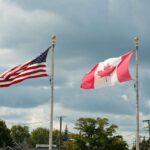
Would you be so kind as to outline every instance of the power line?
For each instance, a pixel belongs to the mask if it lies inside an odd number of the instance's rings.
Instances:
[[[59,150],[61,150],[62,138],[62,122],[63,118],[67,117],[65,116],[58,116],[60,117],[56,117],[60,119],[60,130],[59,143]]]
[[[149,140],[150,138],[150,120],[143,120],[143,122],[147,122],[148,126],[144,128],[148,128],[149,134]]]

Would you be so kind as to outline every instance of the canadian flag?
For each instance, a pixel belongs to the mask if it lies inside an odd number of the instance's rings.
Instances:
[[[99,88],[105,86],[109,86],[113,85],[117,83],[125,82],[126,81],[131,80],[131,75],[130,77],[128,66],[130,59],[133,54],[133,50],[119,57],[111,58],[108,59],[95,65],[90,72],[86,73],[84,76],[82,80],[81,86],[80,87],[84,89],[88,89]]]

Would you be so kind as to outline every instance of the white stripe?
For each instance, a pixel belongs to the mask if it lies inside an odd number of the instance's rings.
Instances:
[[[9,75],[13,74],[14,72],[17,72],[17,73],[24,73],[24,72],[28,72],[21,69],[21,70],[19,69],[24,66],[24,65],[27,64],[28,62],[22,65],[19,65],[15,70],[12,71],[10,71],[11,69],[5,72],[9,72],[4,77],[2,77],[0,79],[2,81],[2,80],[5,80],[5,78],[7,78]],[[39,64],[33,64],[33,65],[29,65],[29,66],[27,66],[27,69],[29,69],[31,67],[39,66]],[[10,79],[14,78],[15,77],[21,74],[18,74],[18,75],[12,75]],[[42,63],[40,65],[46,65],[45,63]],[[45,67],[41,67],[41,68],[45,68]],[[35,70],[35,69],[31,69],[31,70]],[[17,71],[18,70],[18,72]],[[5,74],[3,73],[3,74]],[[20,70],[20,71],[19,71]]]
[[[31,73],[35,71],[36,71],[40,70],[38,71],[42,70],[46,72],[46,67],[39,67],[41,68],[37,68],[25,71],[20,72],[20,74],[11,76],[10,79],[16,78],[21,75],[23,75],[27,73]]]
[[[20,70],[20,68],[24,66],[28,63],[29,63],[29,61],[21,65],[18,65],[18,67],[16,66],[13,68],[17,67],[17,68],[11,71],[11,69],[14,69],[12,68],[7,71],[6,70],[7,74],[2,78],[6,78],[7,77],[14,72],[17,72],[15,71]]]
[[[17,78],[11,81],[5,81],[7,82],[3,81],[5,82],[0,82],[0,85],[12,84],[12,83],[20,80],[25,79],[29,77],[33,77],[34,76],[46,74],[46,72],[42,73],[44,72],[40,72],[36,73],[28,75],[23,76],[19,78]]]
[[[22,80],[23,79],[27,77],[31,77],[37,75],[41,75],[46,74],[46,72],[42,73],[44,72],[37,72],[39,73],[34,73],[20,77],[13,80],[14,81]]]
[[[17,71],[20,66],[19,64],[18,67],[16,66],[6,71],[0,75],[0,78],[6,78],[7,76],[11,74],[12,71],[13,73],[16,69]],[[16,67],[17,67],[15,70],[11,70]],[[5,74],[5,76],[3,77],[2,76]]]

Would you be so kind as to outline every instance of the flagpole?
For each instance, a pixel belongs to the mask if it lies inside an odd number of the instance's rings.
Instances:
[[[50,124],[49,139],[49,150],[52,150],[52,139],[53,125],[53,110],[54,96],[54,50],[56,42],[56,37],[54,34],[51,38],[52,42],[51,53],[51,76],[50,80],[51,86],[51,94],[50,109]]]
[[[137,35],[134,39],[135,47],[135,52],[136,58],[135,56],[136,66],[136,78],[135,83],[136,97],[136,150],[139,150],[139,93],[138,78],[138,51],[139,39]]]

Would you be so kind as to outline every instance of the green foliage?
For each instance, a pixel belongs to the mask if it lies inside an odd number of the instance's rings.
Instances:
[[[32,131],[29,139],[28,140],[28,144],[32,145],[34,148],[36,144],[48,144],[49,140],[48,141],[49,137],[49,130],[48,129],[39,127],[39,128],[36,129]]]
[[[64,133],[62,133],[63,142],[61,147],[65,150],[128,150],[128,146],[126,142],[123,140],[122,136],[116,135],[116,130],[118,129],[117,125],[112,124],[110,125],[107,118],[81,118],[76,122],[75,127],[79,132],[79,134],[68,133],[68,129],[66,125],[66,127]],[[49,142],[49,130],[45,128],[40,127],[34,130],[29,135],[29,130],[27,126],[22,126],[18,125],[16,126],[12,126],[11,131],[8,129],[4,121],[0,121],[0,147],[5,146],[11,146],[12,144],[12,137],[14,142],[19,143],[25,143],[26,140],[29,147],[35,147],[36,144],[48,144]],[[59,142],[60,132],[59,130],[54,130],[53,133],[53,144],[59,146]],[[140,150],[148,150],[148,148],[150,144],[150,140],[145,140],[139,145],[145,148]],[[10,135],[11,132],[11,137]]]
[[[11,136],[14,142],[24,144],[22,143],[26,143],[25,142],[29,136],[29,128],[27,126],[15,125],[13,127],[12,125],[11,132]]]
[[[75,142],[71,141],[64,141],[63,144],[63,150],[75,150]]]
[[[146,141],[145,136],[140,144],[139,143],[140,150],[149,150],[150,148],[150,139],[147,139]],[[132,150],[136,150],[136,145],[133,145]]]
[[[59,140],[60,134],[59,130],[56,130],[56,128],[53,132],[53,144],[59,146]]]
[[[29,137],[27,142],[29,146],[30,145],[31,147],[35,147],[36,144],[48,144],[49,142],[49,130],[45,128],[40,127],[36,129],[31,132],[30,137]],[[59,143],[59,130],[54,130],[53,133],[53,144],[57,145],[58,147]]]
[[[66,124],[65,130],[63,136],[63,141],[68,141],[69,139],[68,128]]]
[[[10,135],[10,131],[7,127],[4,121],[0,120],[0,147],[8,146],[12,146],[13,144],[12,139]]]
[[[113,136],[113,137],[108,139],[108,143],[107,147],[108,149],[117,150],[128,150],[128,148],[127,143],[123,140],[122,136]]]
[[[81,118],[76,122],[76,126],[75,128],[79,131],[80,135],[76,138],[77,146],[76,150],[110,150],[108,149],[115,150],[128,150],[128,148],[127,144],[123,139],[121,136],[114,136],[114,132],[115,134],[118,127],[115,125],[109,125],[108,120],[109,119],[103,118],[95,118],[97,119],[89,118]]]

